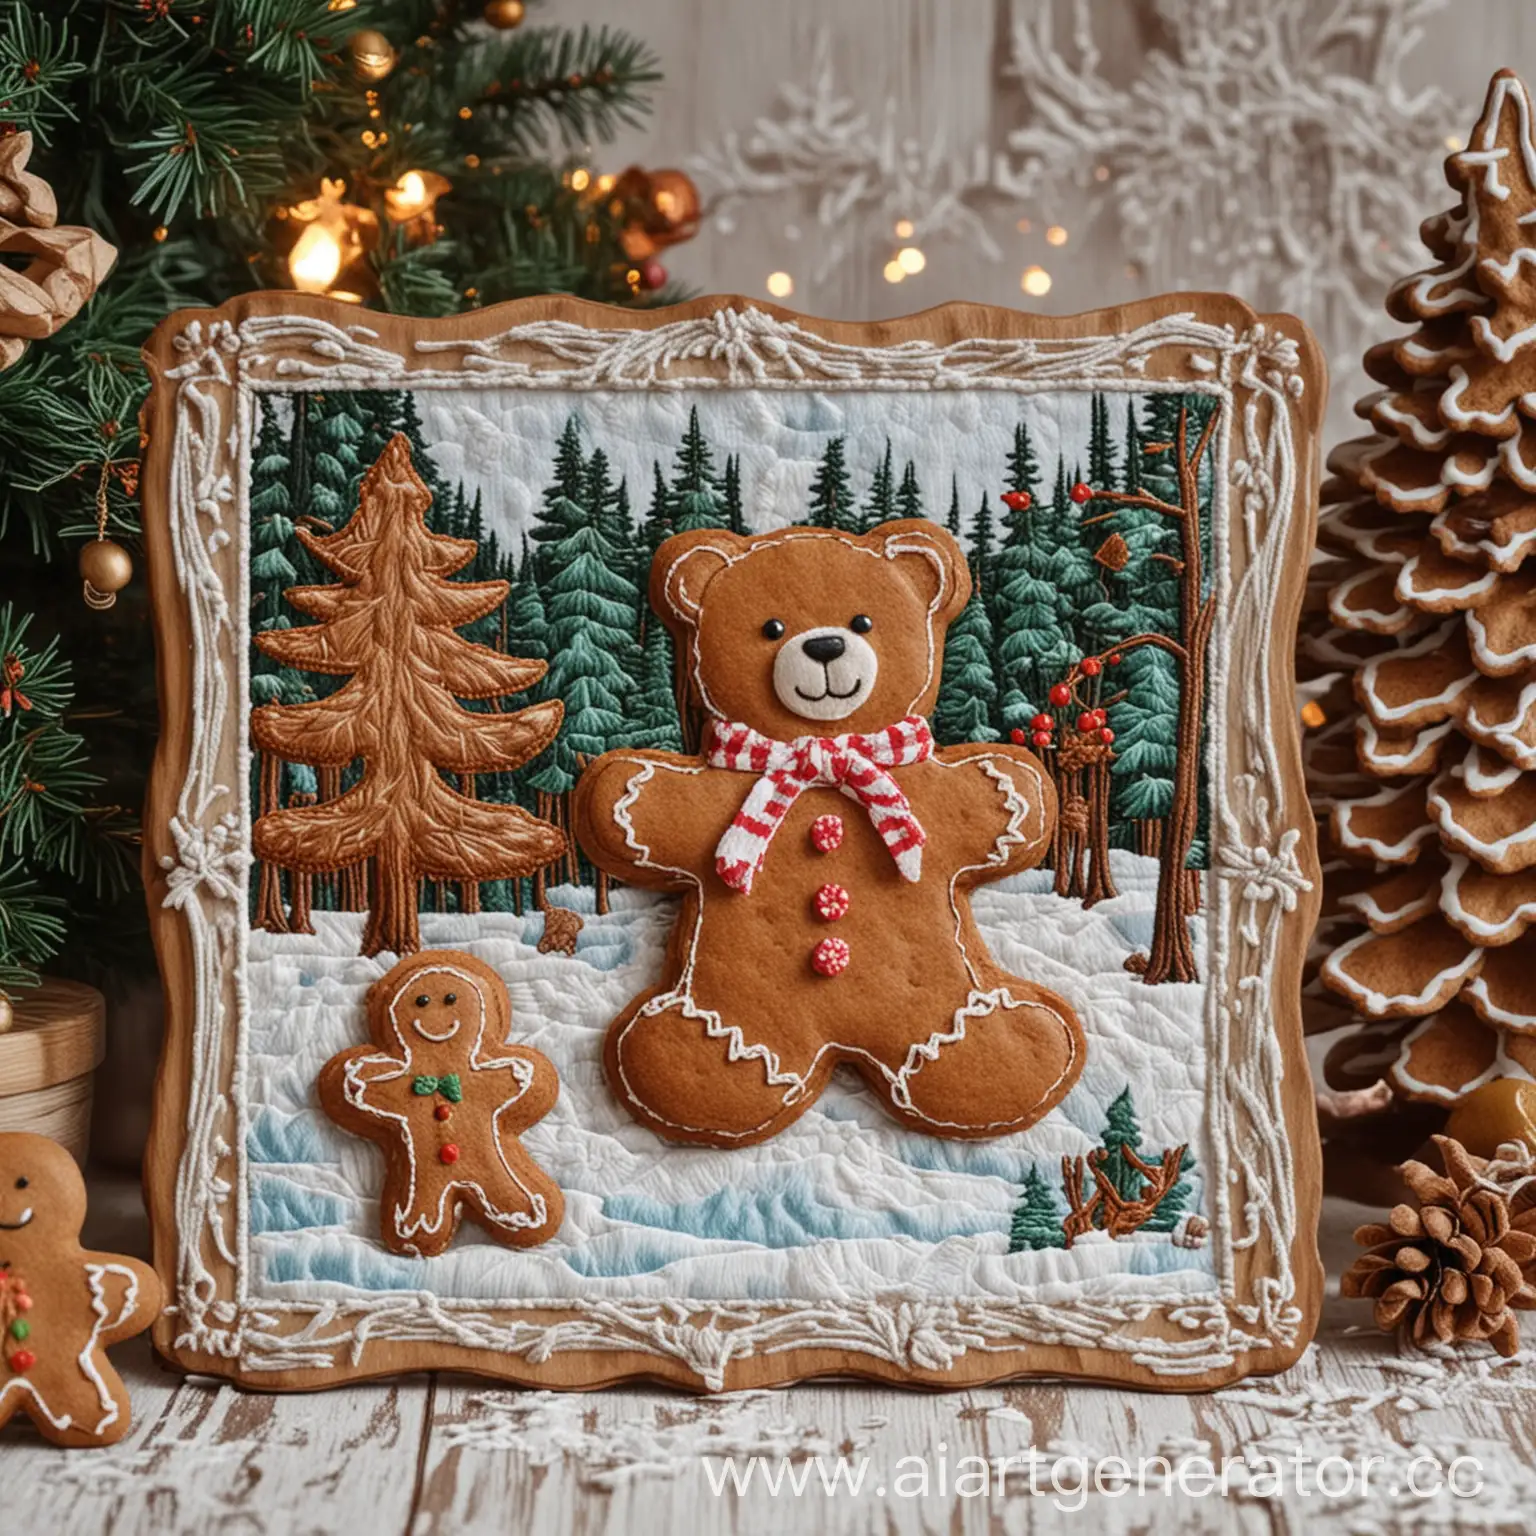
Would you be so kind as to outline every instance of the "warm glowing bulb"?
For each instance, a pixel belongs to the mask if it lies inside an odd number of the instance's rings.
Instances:
[[[1059,225],[1053,225],[1046,230],[1046,238],[1048,243],[1054,246],[1062,246],[1066,244],[1069,238],[1067,229]]]
[[[794,289],[793,277],[788,273],[783,271],[776,271],[769,274],[766,281],[767,290],[773,297],[782,298],[792,296]]]
[[[570,187],[577,192],[585,191],[590,184],[591,180],[589,171],[584,168],[577,168],[570,174]]]
[[[886,263],[883,270],[883,275],[886,281],[893,284],[900,283],[906,275],[905,271],[897,260],[891,260]]]
[[[916,230],[912,221],[908,219],[902,219],[897,221],[894,227],[895,234],[898,239],[910,239]]]
[[[1027,234],[1031,232],[1032,227],[1031,220],[1026,217],[1019,219],[1016,224],[1017,230],[1021,233]]]
[[[897,254],[896,260],[904,274],[915,275],[923,271],[926,264],[926,259],[923,252],[915,247],[909,246],[901,249]]]
[[[413,170],[404,173],[399,179],[394,190],[397,195],[392,212],[406,216],[419,211],[426,205],[427,197],[425,182],[420,172]]]
[[[1103,183],[1110,178],[1111,172],[1109,166],[1102,164],[1095,167],[1093,174],[1095,181]]]
[[[341,268],[342,252],[340,243],[332,232],[321,224],[313,223],[304,230],[289,255],[290,272],[296,288],[305,292],[324,293],[336,278]]]
[[[616,176],[612,173],[605,173],[598,178],[596,189],[599,194],[605,194],[612,189],[616,181]]]
[[[653,204],[657,211],[662,217],[670,222],[677,218],[679,209],[677,196],[672,189],[664,187],[655,191],[652,198]]]
[[[1445,142],[1446,147],[1454,152],[1458,152],[1464,149],[1465,145],[1464,140],[1460,137],[1456,135],[1451,135],[1446,137]]]
[[[1316,729],[1327,723],[1327,716],[1319,703],[1315,700],[1309,700],[1303,707],[1300,713],[1301,722],[1309,729]]]
[[[1025,269],[1021,277],[1021,287],[1026,294],[1038,297],[1046,294],[1051,290],[1052,282],[1050,274],[1042,267],[1035,265]]]

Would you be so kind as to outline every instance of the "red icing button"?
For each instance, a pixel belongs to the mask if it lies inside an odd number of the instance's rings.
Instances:
[[[445,1122],[450,1119],[452,1112],[451,1106],[447,1104],[440,1104],[434,1109],[435,1118],[441,1122]]]
[[[851,958],[850,946],[841,938],[827,937],[818,942],[812,954],[812,966],[820,974],[827,977],[834,977],[846,970]]]
[[[811,836],[814,847],[821,852],[830,852],[841,845],[844,830],[842,818],[835,814],[824,814],[816,818],[812,824]]]
[[[447,1144],[441,1148],[439,1155],[441,1162],[448,1165],[456,1163],[460,1157],[460,1149],[454,1144]]]
[[[35,1354],[29,1350],[18,1350],[10,1358],[9,1362],[12,1370],[18,1373],[25,1373],[31,1370],[37,1363]]]
[[[820,918],[828,922],[837,921],[848,913],[851,903],[850,893],[840,885],[829,883],[819,888],[814,898],[815,908]]]

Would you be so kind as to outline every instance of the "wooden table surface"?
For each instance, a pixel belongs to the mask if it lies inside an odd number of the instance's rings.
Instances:
[[[1536,1527],[1536,1351],[1505,1364],[1490,1357],[1447,1364],[1405,1355],[1366,1327],[1361,1308],[1330,1296],[1318,1342],[1293,1372],[1205,1397],[1159,1396],[1041,1383],[936,1395],[833,1382],[708,1400],[646,1388],[581,1395],[515,1392],[444,1374],[307,1396],[260,1396],[162,1371],[142,1338],[113,1352],[134,1396],[135,1428],[119,1447],[93,1452],[57,1452],[18,1420],[0,1437],[0,1506],[24,1532],[164,1536],[222,1530],[273,1536],[581,1531],[586,1536],[806,1530],[846,1533],[1094,1531],[1294,1532],[1528,1531]],[[1298,1491],[1288,1470],[1284,1494],[1235,1470],[1226,1497],[1208,1492],[1200,1462],[1169,1474],[1154,1462],[1146,1490],[1118,1492],[1114,1459],[1246,1456],[1305,1457],[1334,1497]],[[87,1242],[143,1254],[148,1238],[132,1184],[97,1178]],[[1415,1499],[1403,1485],[1413,1456],[1476,1457],[1455,1475],[1474,1496]],[[1331,1276],[1347,1261],[1361,1208],[1330,1201],[1323,1244]],[[754,1454],[810,1478],[798,1496],[786,1478],[775,1498],[746,1464]],[[823,1491],[838,1456],[868,1464],[860,1493]],[[751,1482],[747,1493],[710,1490],[730,1454]],[[996,1477],[960,1466],[961,1457],[1014,1458],[999,1494]],[[914,1456],[928,1457],[928,1495],[920,1490]],[[1039,1449],[1033,1495],[1023,1452]],[[1424,1462],[1415,1475],[1427,1490],[1435,1472]],[[1375,1456],[1364,1493],[1358,1468]]]

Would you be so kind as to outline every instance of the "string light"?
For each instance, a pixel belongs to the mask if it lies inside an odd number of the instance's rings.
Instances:
[[[339,274],[342,260],[342,246],[335,234],[324,224],[316,221],[305,228],[289,255],[289,268],[295,287],[302,292],[325,293]]]
[[[429,240],[434,230],[432,217],[437,199],[450,190],[450,183],[439,174],[429,171],[407,170],[384,195],[387,213],[392,223],[412,225],[412,235]]]
[[[894,227],[895,236],[899,239],[910,239],[915,231],[915,227],[911,220],[903,219],[897,221]]]
[[[1032,265],[1024,270],[1021,277],[1021,287],[1024,292],[1035,297],[1042,297],[1050,291],[1052,284],[1051,276],[1042,266]]]
[[[924,253],[916,247],[909,246],[903,248],[897,253],[896,260],[902,271],[908,275],[915,275],[922,272],[926,265],[926,259]]]
[[[589,171],[584,168],[577,168],[570,173],[569,184],[574,191],[581,192],[586,190],[592,181]]]
[[[906,273],[898,261],[893,259],[885,264],[883,271],[883,276],[888,283],[897,284],[904,280]]]
[[[1465,148],[1465,143],[1462,138],[1456,135],[1449,135],[1444,139],[1445,146],[1453,152],[1459,152]]]
[[[1057,247],[1064,246],[1069,238],[1068,232],[1065,227],[1058,225],[1051,225],[1046,232],[1046,239],[1049,244]]]
[[[1022,217],[1016,222],[1016,227],[1019,233],[1027,234],[1031,232],[1032,226],[1031,220],[1026,217]]]
[[[355,290],[365,264],[361,259],[377,240],[377,219],[370,210],[342,202],[346,184],[340,179],[324,178],[318,196],[287,209],[288,220],[304,225],[288,254],[289,273],[295,288],[302,292],[321,293],[352,302],[362,302],[363,295]],[[332,286],[344,272],[352,274],[353,289],[339,290]]]
[[[599,195],[605,195],[612,190],[618,177],[613,173],[605,173],[598,178],[596,185],[596,190]]]
[[[1103,183],[1108,180],[1111,174],[1110,169],[1107,165],[1101,164],[1096,166],[1093,173],[1095,181]]]
[[[766,281],[767,290],[774,298],[785,298],[791,296],[794,290],[794,283],[791,275],[783,270],[770,273]]]

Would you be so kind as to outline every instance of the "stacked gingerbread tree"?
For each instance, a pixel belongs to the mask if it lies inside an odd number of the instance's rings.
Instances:
[[[1457,1110],[1458,1133],[1480,1142],[1509,1133],[1536,1063],[1536,855],[1536,155],[1529,95],[1515,76],[1496,75],[1468,147],[1448,157],[1447,176],[1460,201],[1421,228],[1434,264],[1393,287],[1386,308],[1409,332],[1366,353],[1365,368],[1379,387],[1355,406],[1372,432],[1335,450],[1323,494],[1317,623],[1302,644],[1302,664],[1327,724],[1308,739],[1311,788],[1331,845],[1325,920],[1319,934],[1320,985],[1360,1023],[1330,1054],[1328,1081],[1359,1109],[1417,1102]]]

